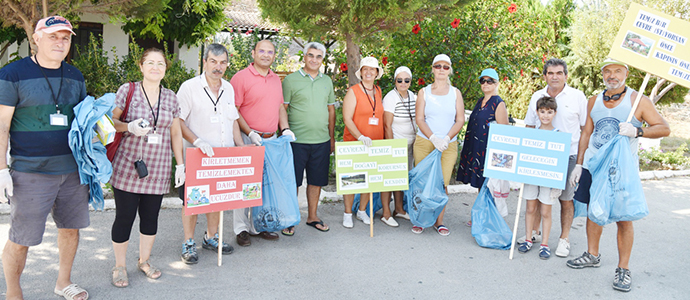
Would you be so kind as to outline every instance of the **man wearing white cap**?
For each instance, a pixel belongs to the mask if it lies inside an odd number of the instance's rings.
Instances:
[[[87,96],[83,74],[74,67],[63,62],[69,51],[73,32],[71,22],[60,16],[52,16],[38,21],[32,38],[37,46],[37,53],[8,65],[0,70],[0,153],[6,153],[8,137],[11,147],[11,166],[4,155],[0,156],[0,201],[5,202],[9,198],[11,210],[9,237],[2,255],[3,267],[7,288],[6,299],[23,299],[20,278],[26,263],[28,248],[40,244],[44,233],[47,215],[51,213],[58,229],[59,271],[54,293],[66,298],[83,300],[88,298],[88,292],[71,282],[71,271],[79,240],[79,229],[89,226],[89,213],[88,209],[89,187],[81,185],[75,160],[68,145],[68,134],[71,122],[74,118],[73,107]]]
[[[631,151],[636,157],[639,146],[637,138],[641,137],[652,138],[658,138],[670,135],[670,129],[667,123],[659,114],[650,99],[643,95],[631,121],[625,122],[634,104],[638,92],[625,86],[625,82],[629,73],[628,66],[622,63],[607,58],[601,65],[602,74],[606,90],[599,94],[590,98],[587,106],[588,116],[580,138],[577,164],[570,177],[571,184],[579,183],[574,199],[588,205],[590,200],[590,187],[592,183],[592,177],[589,171],[588,161],[598,152],[599,148],[615,136],[612,132],[629,137]],[[633,244],[634,234],[632,221],[618,221],[617,226],[618,230],[617,239],[619,258],[612,287],[616,290],[627,292],[631,290],[631,273],[628,266]],[[587,267],[599,267],[601,258],[599,251],[599,242],[603,227],[597,224],[588,218],[586,228],[588,249],[580,257],[567,261],[568,266],[575,269],[581,269]],[[643,122],[647,123],[648,127],[643,127]]]
[[[536,110],[536,104],[539,99],[545,96],[553,97],[557,101],[558,112],[553,120],[553,126],[564,132],[571,133],[571,145],[569,153],[569,160],[567,174],[571,173],[574,168],[578,152],[578,145],[581,129],[585,125],[587,100],[584,93],[567,85],[568,72],[566,62],[560,59],[553,58],[546,61],[543,68],[543,76],[547,84],[545,88],[534,93],[529,104],[527,113],[524,121],[527,127],[536,128],[540,123]],[[570,250],[569,235],[574,213],[573,199],[574,193],[574,186],[567,181],[565,188],[558,198],[560,203],[561,211],[560,217],[561,223],[561,233],[555,255],[561,257],[568,257]],[[537,212],[537,218],[534,224],[533,233],[531,238],[532,242],[541,242],[541,236],[539,230],[540,218]],[[524,242],[525,237],[521,237],[517,241],[519,245]],[[548,240],[543,242],[548,245]],[[536,211],[539,212],[539,206]]]

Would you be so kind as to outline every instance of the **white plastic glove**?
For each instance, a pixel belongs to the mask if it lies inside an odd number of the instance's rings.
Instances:
[[[444,139],[438,137],[434,135],[433,133],[429,139],[431,141],[435,148],[441,152],[445,151],[447,149],[448,145],[449,144],[445,143]]]
[[[151,127],[146,126],[148,127],[143,128],[139,125],[143,120],[144,119],[140,118],[139,119],[129,122],[127,126],[128,126],[128,131],[135,135],[136,136],[143,136],[147,134],[151,129]]]
[[[444,143],[445,146],[444,151],[449,147],[450,139],[451,138],[446,135],[443,139]]]
[[[361,136],[357,139],[362,142],[363,142],[364,145],[368,147],[371,147],[372,143],[372,139],[366,136],[362,135],[359,135]]]
[[[261,136],[257,133],[255,131],[251,131],[248,135],[249,138],[251,142],[257,146],[261,146],[262,140]]]
[[[13,196],[13,183],[12,178],[9,172],[9,168],[5,168],[5,169],[0,170],[0,203],[4,203],[8,202],[8,196]]]
[[[186,178],[185,171],[185,166],[186,165],[182,164],[180,165],[176,165],[175,176],[175,188],[177,188],[181,186],[185,183]]]
[[[582,172],[582,165],[580,164],[576,164],[573,170],[570,175],[569,181],[570,181],[571,186],[576,187],[579,182]]]
[[[292,141],[296,141],[296,138],[294,133],[289,129],[285,129],[282,133],[282,135],[286,135],[291,136],[292,140]]]
[[[630,122],[619,123],[620,130],[619,128],[619,134],[625,136],[632,138],[635,138],[637,133],[637,128],[632,125]]]
[[[214,155],[213,147],[210,144],[203,140],[199,138],[198,138],[194,141],[193,145],[198,148],[205,154],[210,157],[213,157]]]

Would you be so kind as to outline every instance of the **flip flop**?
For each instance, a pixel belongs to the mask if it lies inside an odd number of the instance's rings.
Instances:
[[[316,226],[316,225],[320,225],[323,227],[325,227],[325,224],[321,220],[319,221],[307,222],[306,225],[313,227],[322,232],[326,232],[329,231],[330,228],[323,229]]]
[[[294,231],[294,226],[289,226],[291,227],[286,228],[281,231],[282,234],[286,236],[293,236],[295,232]]]

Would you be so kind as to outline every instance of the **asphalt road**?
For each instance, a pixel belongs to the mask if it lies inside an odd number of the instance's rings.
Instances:
[[[110,278],[114,260],[110,237],[110,229],[115,211],[91,212],[91,227],[82,231],[72,279],[90,292],[91,299],[330,299],[496,299],[500,298],[563,299],[690,299],[689,249],[686,243],[690,235],[690,177],[678,177],[658,181],[647,181],[643,183],[651,214],[635,224],[635,242],[630,267],[632,272],[633,288],[629,294],[614,291],[611,285],[617,262],[616,225],[606,225],[601,242],[602,263],[600,268],[575,270],[565,266],[566,259],[553,256],[547,261],[539,260],[537,248],[525,254],[516,253],[512,262],[507,251],[480,248],[471,236],[470,229],[463,225],[467,220],[476,194],[459,193],[451,195],[445,219],[452,235],[443,238],[430,228],[418,235],[412,233],[409,221],[402,220],[399,228],[388,227],[377,219],[375,223],[375,237],[369,238],[369,227],[356,220],[353,230],[342,227],[342,202],[321,203],[319,210],[320,216],[331,228],[330,232],[322,233],[301,223],[293,237],[281,236],[278,241],[268,241],[252,238],[252,246],[238,247],[232,235],[232,213],[226,213],[224,227],[236,252],[223,258],[223,265],[218,268],[215,253],[199,248],[200,262],[196,265],[185,265],[180,259],[182,232],[179,209],[165,209],[161,211],[158,237],[150,260],[164,271],[160,280],[150,280],[137,270],[138,234],[133,234],[128,254],[129,288],[113,288]],[[57,299],[52,292],[58,268],[55,226],[50,216],[43,244],[31,248],[22,280],[25,299]],[[575,219],[571,234],[571,258],[587,250],[583,219]],[[557,205],[554,209],[554,223],[550,244],[554,253],[560,231]],[[0,243],[4,244],[7,238],[9,215],[0,215]],[[512,227],[518,192],[512,192],[508,204],[511,213],[506,219]],[[200,217],[196,237],[199,244],[205,227],[205,217]],[[301,203],[302,217],[306,219],[306,203]],[[0,291],[4,296],[5,282],[0,279]],[[524,232],[522,218],[518,232]]]

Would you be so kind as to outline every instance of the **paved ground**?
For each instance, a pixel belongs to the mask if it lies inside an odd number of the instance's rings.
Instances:
[[[615,224],[605,227],[601,245],[602,265],[599,269],[572,270],[564,265],[566,259],[555,257],[543,262],[535,250],[523,255],[516,252],[514,261],[508,260],[508,251],[479,248],[470,234],[470,228],[464,226],[476,194],[453,194],[448,205],[446,223],[453,233],[444,238],[428,228],[422,235],[411,234],[409,221],[401,221],[401,228],[389,228],[378,220],[375,224],[375,236],[370,239],[368,227],[356,220],[353,230],[341,227],[342,203],[325,203],[320,206],[320,215],[333,229],[325,234],[300,223],[293,238],[282,236],[277,242],[253,239],[250,247],[238,247],[232,238],[235,253],[224,257],[223,266],[217,267],[214,253],[200,249],[200,263],[192,266],[185,265],[179,258],[182,240],[180,209],[164,209],[161,213],[158,239],[154,247],[152,261],[164,270],[160,280],[149,280],[135,268],[139,236],[133,236],[128,258],[129,265],[130,287],[121,290],[110,285],[110,270],[114,264],[109,231],[115,211],[91,212],[92,226],[83,231],[72,280],[89,290],[92,299],[187,299],[191,298],[218,299],[346,299],[365,298],[388,299],[489,299],[527,297],[534,299],[654,299],[688,299],[690,292],[688,265],[689,248],[685,244],[690,236],[690,177],[679,177],[658,181],[643,182],[651,214],[636,224],[636,238],[631,265],[634,289],[628,294],[613,291],[611,284],[617,262]],[[27,265],[22,281],[26,299],[56,299],[52,292],[57,272],[56,230],[50,218],[43,244],[30,249]],[[571,236],[572,248],[570,259],[587,249],[582,219],[576,219]],[[7,238],[9,215],[0,215],[0,240],[3,245]],[[518,192],[512,192],[508,206],[513,212],[506,219],[512,225]],[[559,231],[556,207],[553,233],[549,243],[555,248]],[[225,231],[232,232],[231,213],[226,213]],[[197,238],[201,238],[206,219],[201,216]],[[4,296],[5,282],[0,279],[0,291]],[[302,216],[306,218],[306,206],[302,202]],[[524,232],[521,219],[519,232]]]

